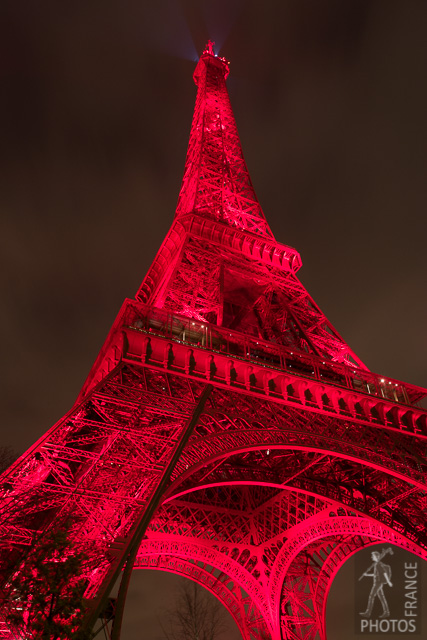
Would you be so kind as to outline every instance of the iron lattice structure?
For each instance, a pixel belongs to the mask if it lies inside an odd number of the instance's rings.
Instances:
[[[183,182],[174,222],[134,300],[126,300],[72,410],[6,472],[1,483],[1,572],[4,586],[0,638],[14,637],[3,621],[13,604],[7,596],[8,575],[29,548],[34,549],[45,532],[69,524],[70,541],[88,555],[82,574],[86,582],[87,622],[95,618],[136,537],[144,531],[135,566],[179,573],[204,585],[222,601],[235,619],[245,640],[261,638],[302,640],[326,639],[325,608],[329,588],[341,564],[362,546],[380,542],[397,544],[427,559],[426,510],[426,456],[427,412],[417,406],[425,390],[371,373],[330,324],[295,275],[302,263],[296,250],[275,241],[255,195],[244,160],[226,87],[228,63],[207,47],[193,74],[198,91]],[[151,517],[150,507],[160,486],[162,503]],[[185,432],[190,437],[181,453],[178,448]]]

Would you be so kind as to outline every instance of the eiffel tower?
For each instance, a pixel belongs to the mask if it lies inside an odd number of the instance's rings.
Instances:
[[[88,558],[76,577],[85,581],[85,625],[92,625],[107,602],[110,590],[132,552],[132,566],[167,571],[185,576],[209,589],[231,613],[245,639],[326,639],[325,611],[328,592],[339,568],[358,548],[377,543],[395,544],[427,559],[426,510],[426,460],[427,412],[417,406],[426,390],[370,372],[328,321],[296,276],[302,262],[296,250],[275,240],[256,197],[243,156],[226,86],[230,63],[215,55],[210,42],[196,66],[194,77],[198,90],[183,180],[174,222],[134,299],[126,299],[73,408],[2,476],[0,505],[2,599],[0,603],[0,639],[19,637],[5,622],[17,604],[8,588],[12,574],[19,577],[47,535],[67,526],[69,548],[83,550]],[[39,638],[28,615],[24,637]],[[21,610],[31,605],[19,601]]]

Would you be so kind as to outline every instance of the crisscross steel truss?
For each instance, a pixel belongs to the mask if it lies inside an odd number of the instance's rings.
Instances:
[[[15,604],[8,589],[9,576],[46,532],[71,522],[70,543],[85,551],[89,559],[81,570],[86,582],[88,620],[95,615],[121,567],[159,487],[167,487],[140,544],[136,567],[176,572],[204,585],[224,603],[238,624],[244,639],[325,639],[325,605],[331,582],[344,561],[361,547],[382,541],[399,545],[427,559],[426,511],[427,501],[426,473],[427,413],[416,405],[425,390],[370,373],[322,314],[295,275],[301,263],[298,252],[274,240],[250,183],[226,89],[228,62],[215,56],[211,47],[202,54],[195,73],[198,92],[183,182],[175,220],[134,301],[126,300],[74,407],[3,475],[0,488],[1,580],[0,638],[15,637],[4,621]],[[170,477],[167,469],[186,429],[199,410],[196,426]],[[213,388],[203,407],[199,402],[208,383]],[[29,621],[25,637],[35,637]]]

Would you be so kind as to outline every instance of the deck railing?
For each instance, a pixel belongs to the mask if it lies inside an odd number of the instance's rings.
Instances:
[[[276,345],[261,339],[221,327],[214,326],[204,321],[173,314],[167,311],[139,303],[133,303],[126,322],[131,327],[150,334],[156,334],[180,343],[196,346],[210,351],[232,356],[236,358],[264,364],[273,368],[342,387],[407,405],[414,404],[427,394],[427,390],[382,376],[349,364],[333,362],[312,354],[304,353],[282,345]]]

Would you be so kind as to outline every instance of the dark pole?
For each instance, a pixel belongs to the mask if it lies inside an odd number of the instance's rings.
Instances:
[[[167,467],[164,472],[161,480],[135,533],[131,543],[124,568],[116,602],[115,613],[112,629],[111,640],[120,640],[123,616],[127,592],[134,564],[140,544],[153,515],[158,506],[169,483],[171,475],[195,427],[206,402],[213,389],[212,385],[208,384],[200,398],[191,418],[184,431],[172,457]]]

